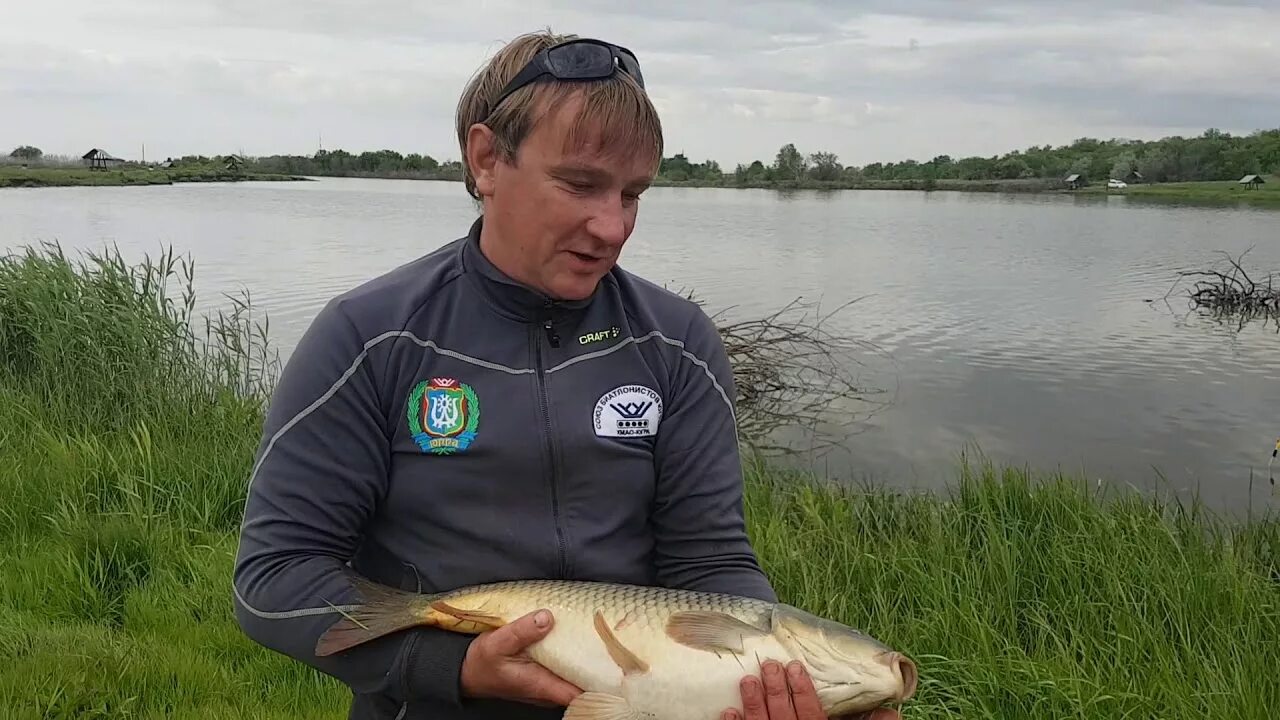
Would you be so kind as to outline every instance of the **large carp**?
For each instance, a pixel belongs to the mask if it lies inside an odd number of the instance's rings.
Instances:
[[[746,673],[758,673],[764,660],[804,662],[828,716],[860,712],[909,699],[916,689],[917,673],[912,661],[860,631],[785,604],[716,593],[584,581],[528,580],[478,585],[435,594],[418,594],[354,578],[364,603],[344,610],[344,615],[317,640],[316,653],[322,657],[411,626],[428,626],[473,634],[495,629],[537,609],[550,609],[555,620],[550,633],[525,651],[532,659],[584,691],[565,711],[568,720],[634,719],[673,720],[717,720],[728,707],[742,708],[739,682]]]

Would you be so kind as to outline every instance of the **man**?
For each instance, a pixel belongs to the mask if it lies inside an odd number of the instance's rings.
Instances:
[[[286,364],[269,411],[249,490],[234,576],[236,618],[249,637],[343,681],[354,692],[350,718],[557,718],[580,690],[523,657],[521,650],[547,633],[553,619],[539,612],[479,638],[427,628],[408,630],[327,658],[314,657],[315,642],[345,604],[356,600],[345,567],[387,585],[426,592],[497,580],[554,577],[676,586],[776,599],[744,532],[731,370],[714,325],[694,304],[615,267],[635,222],[639,197],[655,175],[663,148],[661,127],[632,54],[606,44],[580,40],[545,50],[568,38],[533,33],[510,42],[468,85],[458,106],[457,127],[469,194],[482,202],[482,213],[465,236],[334,299],[322,309]],[[810,720],[818,701],[803,673],[789,681],[775,662],[742,682],[747,720]]]

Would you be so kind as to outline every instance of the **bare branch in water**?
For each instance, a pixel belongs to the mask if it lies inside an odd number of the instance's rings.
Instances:
[[[778,441],[779,431],[799,431],[806,435],[805,452],[829,448],[856,431],[854,427],[889,401],[871,399],[885,392],[861,385],[854,373],[861,364],[854,351],[869,345],[829,331],[831,316],[857,301],[851,301],[826,314],[797,299],[763,318],[730,321],[725,317],[731,307],[712,315],[725,346],[733,371],[737,394],[738,429],[741,440],[758,451],[788,454],[801,451]],[[690,291],[685,297],[702,304]]]
[[[1240,330],[1249,320],[1258,319],[1275,321],[1280,332],[1280,292],[1273,274],[1268,274],[1264,280],[1255,281],[1243,267],[1243,259],[1253,247],[1234,258],[1221,251],[1230,267],[1219,269],[1206,269],[1182,271],[1177,274],[1179,278],[1196,278],[1187,294],[1190,307],[1219,321],[1236,321]],[[1172,293],[1179,281],[1175,281],[1166,296]]]

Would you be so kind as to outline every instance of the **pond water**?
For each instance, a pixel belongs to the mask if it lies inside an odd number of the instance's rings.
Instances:
[[[855,357],[859,383],[886,391],[873,415],[855,404],[856,431],[812,463],[831,476],[894,485],[936,488],[953,479],[961,451],[980,451],[992,459],[1044,470],[1060,469],[1145,488],[1156,486],[1200,495],[1213,506],[1256,509],[1274,501],[1265,468],[1280,428],[1280,338],[1274,326],[1253,323],[1241,328],[1190,314],[1183,296],[1163,300],[1181,270],[1217,266],[1246,250],[1245,267],[1260,274],[1280,270],[1280,211],[1154,204],[1124,198],[873,191],[807,192],[654,188],[643,199],[639,223],[622,256],[623,267],[677,290],[693,290],[713,313],[728,309],[734,318],[761,317],[797,299],[820,302],[823,311],[857,299],[828,320],[830,328],[867,344]],[[272,339],[283,356],[327,298],[460,236],[477,209],[458,183],[324,178],[311,182],[0,190],[0,247],[58,241],[65,249],[98,249],[114,243],[129,260],[169,247],[196,260],[196,281],[204,306],[247,287],[256,306],[270,314]]]

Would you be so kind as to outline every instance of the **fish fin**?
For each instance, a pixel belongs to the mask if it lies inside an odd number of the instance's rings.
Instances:
[[[433,624],[443,628],[460,632],[477,633],[503,626],[506,622],[502,617],[478,611],[458,608],[441,601],[433,601],[429,606],[433,613]]]
[[[714,652],[723,650],[738,653],[744,652],[743,639],[749,637],[757,637],[767,634],[766,630],[727,614],[710,611],[683,611],[672,614],[667,623],[666,633],[674,641],[692,648]]]
[[[621,643],[613,632],[601,611],[597,610],[594,617],[595,629],[603,642],[610,656],[619,667],[625,675],[636,674],[648,672],[649,668],[647,664]]]
[[[352,608],[335,608],[343,617],[327,629],[318,639],[315,649],[316,655],[322,657],[346,650],[362,643],[417,625],[431,624],[422,614],[422,595],[377,583],[361,576],[351,575],[349,579],[363,601]]]
[[[632,708],[626,699],[605,693],[593,692],[584,692],[576,697],[568,706],[563,715],[563,720],[644,720],[644,716]]]

